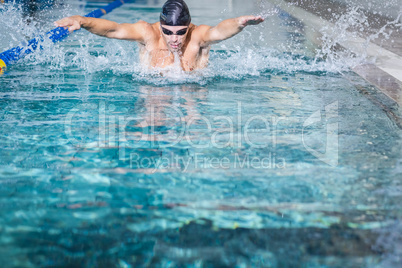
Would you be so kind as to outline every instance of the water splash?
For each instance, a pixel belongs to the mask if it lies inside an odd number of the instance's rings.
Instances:
[[[27,18],[23,16],[23,11],[21,6],[11,4],[11,3],[0,4],[0,12],[2,19],[2,25],[0,28],[0,47],[2,50],[6,48],[10,48],[14,46],[19,45],[21,41],[25,40],[29,40],[29,36],[33,36],[38,34],[38,23],[34,21],[27,25]]]
[[[339,16],[336,20],[335,27],[330,29],[327,25],[321,29],[322,36],[321,40],[322,44],[321,48],[317,50],[316,59],[324,58],[335,67],[340,66],[344,63],[349,67],[355,66],[365,61],[367,54],[355,55],[351,50],[340,48],[340,43],[349,39],[350,33],[349,29],[352,27],[357,28],[360,32],[364,30],[364,26],[368,26],[367,16],[360,12],[358,7],[354,7],[348,12]],[[358,37],[358,32],[351,32],[354,37]],[[368,43],[365,44],[367,47]]]
[[[367,50],[371,42],[372,43],[379,43],[380,46],[389,41],[393,32],[392,28],[402,28],[402,24],[400,20],[402,13],[398,15],[395,19],[388,19],[381,28],[375,29],[371,27],[372,21],[369,16],[370,15],[358,5],[349,5],[347,8],[347,12],[343,14],[333,14],[334,25],[333,27],[325,26],[320,31],[322,35],[321,39],[322,45],[319,49],[316,49],[316,59],[324,59],[328,64],[334,66],[330,69],[341,71],[343,66],[349,69],[361,64],[370,63],[374,63],[376,59],[368,56]],[[355,40],[363,38],[364,40],[358,52],[341,45],[343,42],[348,42],[351,38]]]
[[[195,83],[202,85],[218,79],[230,79],[239,80],[249,76],[266,76],[279,73],[292,74],[296,72],[303,72],[314,73],[318,72],[335,73],[347,71],[352,67],[367,61],[367,55],[363,54],[357,56],[348,50],[337,50],[338,44],[344,39],[351,28],[358,30],[353,33],[357,36],[369,26],[366,15],[358,8],[352,8],[346,13],[336,18],[335,29],[322,29],[323,35],[323,46],[315,49],[315,54],[304,48],[309,46],[307,38],[301,35],[301,25],[292,25],[298,22],[289,23],[290,17],[283,16],[276,7],[261,2],[260,13],[267,21],[259,27],[248,27],[240,34],[234,38],[212,47],[210,55],[210,64],[208,68],[191,73],[187,73],[177,69],[173,66],[164,70],[156,69],[149,69],[141,66],[138,55],[139,50],[136,44],[132,42],[106,39],[90,34],[83,30],[75,33],[62,43],[54,44],[49,40],[44,41],[42,50],[28,56],[21,64],[34,67],[38,66],[54,71],[60,72],[67,71],[73,68],[81,70],[86,73],[111,72],[115,75],[130,75],[134,81],[160,85],[172,84]],[[34,37],[40,31],[49,30],[35,23],[26,25],[20,8],[10,5],[3,5],[2,14],[6,23],[1,29],[9,34],[8,38],[4,37],[0,43],[7,48],[17,45],[17,41]],[[279,32],[272,32],[272,27],[278,28],[283,40],[281,44],[276,46],[272,41]],[[367,43],[385,32],[385,25],[380,32],[372,35],[367,39]],[[399,18],[388,24],[397,26]],[[64,16],[66,12],[79,13],[71,11],[62,11]],[[14,40],[7,44],[3,40]]]
[[[262,11],[258,14],[257,15],[261,16],[265,19],[270,18],[268,17],[276,16],[280,12],[278,8],[269,4],[265,2],[261,1],[259,4],[259,7]]]

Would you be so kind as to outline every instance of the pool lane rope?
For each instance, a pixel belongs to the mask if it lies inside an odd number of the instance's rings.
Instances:
[[[32,53],[39,48],[43,47],[39,44],[47,38],[51,40],[54,43],[61,41],[67,37],[70,34],[68,30],[62,27],[58,27],[42,35],[41,35],[28,41],[27,45],[19,46],[15,47],[4,52],[0,53],[0,75],[4,73],[5,68],[10,65],[15,63],[19,60],[27,55]],[[99,18],[111,12],[115,9],[121,6],[125,3],[133,1],[116,0],[108,5],[98,9],[94,10],[86,15],[85,17]]]

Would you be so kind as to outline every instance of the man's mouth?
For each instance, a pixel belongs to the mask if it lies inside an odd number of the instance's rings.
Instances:
[[[177,48],[179,47],[179,44],[170,44],[171,47],[176,49]]]

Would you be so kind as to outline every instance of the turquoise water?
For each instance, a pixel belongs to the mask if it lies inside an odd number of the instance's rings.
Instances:
[[[0,200],[1,260],[11,267],[136,267],[140,266],[205,267],[357,267],[392,267],[400,263],[401,241],[401,130],[388,114],[360,93],[361,89],[374,95],[375,89],[347,69],[352,60],[332,62],[314,57],[316,48],[304,38],[301,24],[265,5],[266,24],[250,29],[233,39],[213,47],[209,69],[188,75],[174,68],[163,76],[157,71],[146,70],[138,64],[136,44],[104,39],[80,31],[58,46],[50,46],[8,69],[0,81]],[[216,24],[222,18],[262,11],[251,3],[233,3],[232,10],[224,3],[207,5],[189,1],[194,23]],[[161,3],[155,5],[129,4],[104,18],[120,21],[155,20]],[[103,4],[72,2],[69,6],[57,7],[45,14],[49,20],[61,15],[83,14]],[[49,27],[40,19],[35,26],[44,28]],[[393,113],[401,112],[390,103]],[[19,14],[17,9],[7,14]]]

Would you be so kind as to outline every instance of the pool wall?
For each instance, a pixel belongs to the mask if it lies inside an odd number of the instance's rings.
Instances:
[[[402,1],[398,0],[394,1],[396,5],[398,2],[399,4],[399,10],[395,8],[392,2],[393,1],[385,1],[387,2],[376,0],[352,0],[354,1],[348,0],[333,0],[342,4],[349,4],[353,2],[354,4],[358,5],[364,9],[371,12],[379,12],[383,14],[385,16],[394,19],[398,18],[398,17],[402,12]],[[402,22],[402,16],[398,19]]]

